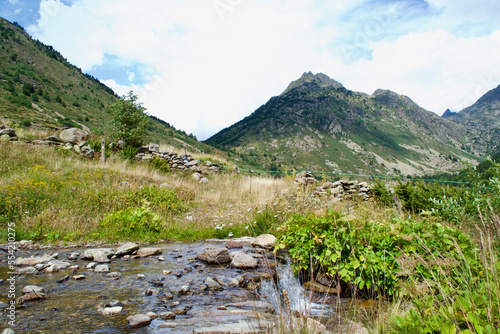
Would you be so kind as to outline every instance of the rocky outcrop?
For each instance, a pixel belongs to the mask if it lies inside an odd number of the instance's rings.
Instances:
[[[18,141],[18,138],[14,129],[0,129],[0,141]]]
[[[74,145],[79,145],[83,143],[86,143],[86,141],[89,137],[89,133],[86,131],[76,128],[72,128],[64,130],[60,133],[59,137],[62,141],[66,143],[70,143]]]

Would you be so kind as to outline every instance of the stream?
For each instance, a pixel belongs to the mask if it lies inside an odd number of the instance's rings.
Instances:
[[[243,251],[259,259],[259,266],[255,269],[239,269],[226,265],[211,265],[198,260],[196,256],[208,248],[225,247],[223,243],[206,242],[202,243],[169,243],[153,245],[161,250],[161,255],[140,258],[130,257],[118,257],[109,263],[109,273],[99,273],[85,267],[92,261],[79,258],[70,261],[71,253],[77,252],[81,254],[87,249],[17,250],[16,259],[58,253],[57,260],[65,261],[79,268],[50,273],[44,272],[37,275],[18,275],[15,282],[16,297],[23,296],[22,289],[27,286],[38,286],[44,289],[47,299],[26,302],[16,310],[15,327],[7,326],[9,321],[8,314],[10,283],[6,280],[10,277],[6,251],[0,251],[0,307],[0,331],[10,327],[17,333],[139,333],[217,333],[217,326],[248,326],[249,321],[254,323],[266,322],[270,313],[279,313],[283,306],[280,295],[281,291],[286,290],[290,299],[290,308],[327,322],[344,302],[339,299],[332,306],[310,298],[293,275],[289,265],[275,260],[272,253],[254,250],[249,243],[243,243]],[[139,328],[131,328],[127,319],[130,315],[152,313],[159,314],[166,311],[176,313],[175,319],[165,320],[158,318],[152,320],[150,324]],[[104,315],[102,309],[111,306],[122,306],[122,311],[116,314]],[[207,276],[222,284],[221,290],[206,286]],[[118,273],[119,278],[108,277],[110,273]],[[73,278],[78,275],[84,275],[85,279],[77,280]],[[189,291],[178,291],[187,285]]]

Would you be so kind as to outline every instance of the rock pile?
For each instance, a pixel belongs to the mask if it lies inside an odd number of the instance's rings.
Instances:
[[[367,182],[363,182],[344,180],[340,180],[335,182],[327,182],[322,185],[315,188],[314,193],[315,195],[330,196],[339,199],[349,199],[358,197],[365,201],[369,200],[372,196],[370,188]],[[304,172],[296,175],[295,182],[297,184],[305,187],[310,186],[315,186],[320,182],[310,173]]]
[[[0,128],[0,141],[18,141],[18,138],[14,129],[3,128]]]
[[[164,150],[160,151],[158,144],[151,143],[140,147],[139,152],[136,156],[137,160],[151,161],[155,158],[163,160],[170,164],[170,167],[175,169],[194,172],[201,175],[200,182],[203,177],[202,174],[219,173],[222,167],[209,161],[202,163],[191,156],[187,154],[182,155]]]

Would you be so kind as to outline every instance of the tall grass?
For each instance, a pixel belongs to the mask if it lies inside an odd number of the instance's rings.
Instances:
[[[212,237],[226,237],[230,232],[234,235],[252,232],[244,228],[252,218],[256,209],[293,189],[293,184],[279,179],[248,177],[230,174],[219,175],[215,174],[209,175],[210,183],[201,184],[192,178],[190,173],[176,172],[163,173],[147,163],[137,163],[122,159],[117,155],[111,155],[104,166],[99,161],[85,160],[76,155],[48,147],[34,146],[22,144],[2,143],[0,147],[0,232],[4,237],[6,222],[16,221],[17,237],[51,241],[74,241],[114,237],[119,238],[117,234],[109,233],[105,236],[100,233],[100,223],[111,214],[121,215],[126,209],[147,207],[162,219],[163,227],[152,240],[168,239],[185,240],[194,240]],[[231,229],[225,228],[223,233],[215,227],[217,223],[231,225]],[[152,201],[152,197],[160,198],[164,201]],[[150,194],[145,194],[144,189],[152,189]],[[169,191],[173,196],[166,196]]]

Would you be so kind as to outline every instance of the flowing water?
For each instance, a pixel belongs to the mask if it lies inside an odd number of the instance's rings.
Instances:
[[[228,305],[232,303],[246,302],[263,298],[272,304],[278,313],[283,306],[280,295],[283,288],[287,291],[292,309],[314,316],[331,316],[335,309],[323,303],[314,301],[307,295],[293,275],[289,266],[280,264],[277,268],[277,282],[263,280],[260,293],[246,289],[226,286],[222,291],[206,290],[203,284],[208,276],[231,278],[254,274],[253,270],[245,271],[225,266],[207,265],[195,259],[196,255],[214,244],[210,243],[201,243],[191,244],[171,243],[153,246],[161,249],[166,261],[159,261],[157,257],[134,259],[119,258],[109,264],[110,272],[120,272],[122,277],[116,280],[110,279],[103,273],[97,273],[84,269],[90,261],[82,260],[68,261],[69,254],[74,250],[60,250],[58,259],[80,266],[78,272],[67,272],[45,273],[34,276],[18,276],[16,280],[16,297],[22,296],[22,287],[36,285],[44,288],[49,298],[42,301],[34,301],[26,303],[26,308],[17,310],[15,333],[191,333],[197,328],[244,321],[255,316],[255,310],[250,307],[233,307]],[[152,312],[159,313],[173,310],[180,307],[186,307],[187,313],[176,318],[168,323],[169,328],[164,328],[166,322],[159,319],[153,320],[149,326],[137,329],[129,329],[127,317],[134,314]],[[123,311],[116,315],[103,315],[99,307],[117,300],[123,304]],[[184,285],[190,285],[190,294],[169,298],[167,290]],[[6,280],[9,276],[5,253],[0,252],[0,279]],[[27,251],[19,250],[15,256],[19,257],[40,256],[49,252],[43,251]],[[9,303],[8,295],[9,285],[6,281],[0,288],[0,302]],[[82,280],[70,279],[60,284],[56,281],[67,275],[83,274],[86,278]],[[9,320],[5,311],[0,313],[0,330],[4,329]],[[138,274],[145,275],[146,279],[138,279]],[[250,251],[250,247],[246,245],[246,250]]]

